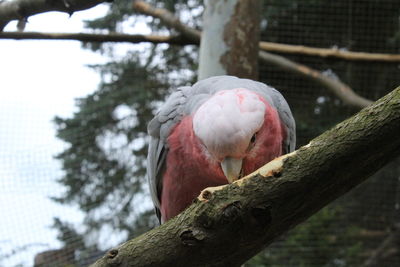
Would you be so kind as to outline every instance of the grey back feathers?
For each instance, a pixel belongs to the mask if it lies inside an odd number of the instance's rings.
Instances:
[[[160,196],[162,188],[162,175],[163,175],[166,156],[168,152],[167,139],[174,126],[181,121],[183,117],[194,113],[199,107],[203,103],[218,91],[239,88],[245,88],[255,92],[262,96],[277,110],[281,120],[286,129],[287,137],[283,144],[284,153],[288,153],[294,150],[296,141],[295,128],[295,122],[289,107],[286,101],[278,91],[262,83],[246,79],[241,79],[231,76],[215,76],[198,82],[191,86],[180,87],[168,97],[165,103],[148,125],[148,131],[150,139],[147,163],[147,174],[150,187],[150,191],[155,207],[158,218],[160,218]]]

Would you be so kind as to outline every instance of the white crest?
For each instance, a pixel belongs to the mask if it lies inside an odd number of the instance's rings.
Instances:
[[[240,88],[231,90],[223,90],[218,92],[200,106],[194,115],[193,122],[193,126],[194,132],[207,148],[207,149],[218,161],[227,156],[236,157],[241,157],[245,152],[249,144],[251,137],[255,133],[261,128],[264,121],[265,105],[257,94],[247,89]]]

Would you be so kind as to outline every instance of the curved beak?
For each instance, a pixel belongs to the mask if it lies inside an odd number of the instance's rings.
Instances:
[[[230,183],[235,182],[233,181],[238,180],[241,172],[242,166],[242,159],[238,159],[230,157],[226,157],[221,163],[221,166],[224,174],[229,182]]]

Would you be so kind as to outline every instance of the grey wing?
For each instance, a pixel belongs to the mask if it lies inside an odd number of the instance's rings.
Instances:
[[[168,152],[167,139],[171,130],[182,118],[187,112],[187,100],[192,92],[191,87],[182,87],[177,89],[174,93],[170,95],[165,103],[150,122],[148,125],[148,132],[150,136],[147,161],[147,177],[150,189],[150,193],[153,201],[158,219],[161,221],[160,206],[160,200],[162,188],[162,179],[165,168],[166,157]]]
[[[295,150],[296,142],[296,130],[295,121],[293,117],[292,113],[288,104],[282,95],[275,89],[271,88],[271,97],[275,107],[276,108],[283,123],[286,129],[287,136],[283,143],[283,153],[286,154],[291,152]]]
[[[156,215],[160,221],[161,216],[160,211],[160,196],[162,185],[161,175],[163,171],[165,160],[166,154],[166,150],[165,146],[161,140],[157,138],[151,137],[150,138],[147,161],[147,177],[150,189],[150,193],[152,200],[154,204]]]

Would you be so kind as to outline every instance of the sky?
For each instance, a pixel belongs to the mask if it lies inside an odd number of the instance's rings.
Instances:
[[[55,127],[52,121],[55,116],[71,117],[76,108],[73,103],[75,98],[82,97],[96,90],[100,80],[99,75],[85,65],[107,62],[107,58],[82,48],[80,42],[75,41],[9,40],[0,40],[0,215],[0,260],[0,266],[12,266],[19,263],[25,266],[32,266],[35,253],[60,246],[56,238],[57,232],[50,228],[53,217],[59,217],[72,223],[79,223],[83,218],[83,214],[75,207],[65,207],[51,201],[48,197],[63,193],[63,188],[54,181],[62,175],[60,163],[52,158],[66,146],[55,137]],[[66,14],[55,12],[46,13],[30,17],[25,31],[62,32],[83,32],[83,19],[91,19],[104,15],[108,5],[100,5],[87,11],[76,12],[71,18]],[[22,248],[24,252],[4,259],[4,255],[12,255],[15,248]],[[16,21],[6,27],[6,31],[15,31]]]

